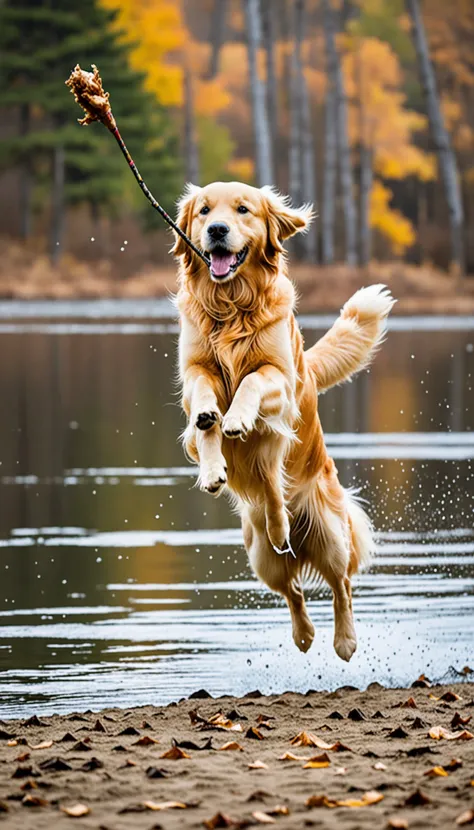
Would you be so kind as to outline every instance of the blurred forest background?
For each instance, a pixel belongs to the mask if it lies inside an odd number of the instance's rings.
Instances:
[[[298,203],[313,201],[319,216],[312,233],[291,244],[293,271],[309,308],[336,308],[352,287],[374,279],[389,282],[406,310],[460,311],[474,308],[474,219],[474,2],[467,0],[162,0],[0,0],[0,296],[124,296],[157,295],[174,286],[174,266],[168,254],[172,237],[139,190],[110,134],[100,125],[78,127],[79,111],[64,83],[74,65],[98,64],[119,128],[148,186],[170,213],[185,181],[242,180],[257,185],[272,183]]]

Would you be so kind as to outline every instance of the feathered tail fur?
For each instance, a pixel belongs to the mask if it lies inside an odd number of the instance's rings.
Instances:
[[[351,378],[352,375],[366,367],[383,341],[386,328],[386,319],[395,302],[389,290],[384,285],[376,284],[357,291],[344,306],[340,315],[331,328],[315,345],[304,353],[309,368],[315,373],[319,392],[324,391]]]

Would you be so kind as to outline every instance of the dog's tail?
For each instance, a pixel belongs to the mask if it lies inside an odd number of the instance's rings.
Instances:
[[[315,345],[304,353],[310,370],[316,375],[318,391],[324,391],[351,378],[353,374],[361,370],[369,364],[377,349],[383,341],[386,328],[386,319],[395,302],[389,290],[383,285],[377,284],[358,290],[344,306],[340,315],[331,328]]]

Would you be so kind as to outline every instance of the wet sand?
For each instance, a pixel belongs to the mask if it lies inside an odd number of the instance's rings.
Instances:
[[[102,711],[0,722],[0,823],[9,828],[65,828],[73,825],[104,830],[263,826],[270,823],[284,830],[309,827],[354,829],[361,828],[454,828],[474,823],[474,751],[469,721],[474,714],[474,685],[468,682],[446,686],[427,686],[422,682],[413,688],[388,690],[374,683],[364,692],[345,687],[334,692],[289,693],[267,697],[255,692],[241,698],[200,696],[163,707],[147,706],[129,710],[107,709]],[[463,813],[466,824],[455,824]]]

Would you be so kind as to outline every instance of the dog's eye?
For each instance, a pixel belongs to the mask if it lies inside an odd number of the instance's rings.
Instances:
[[[245,214],[249,212],[248,208],[244,205],[239,205],[237,208],[237,212],[241,214]]]
[[[206,205],[201,208],[200,213],[202,215],[207,215],[210,211],[210,210],[209,206]]]

